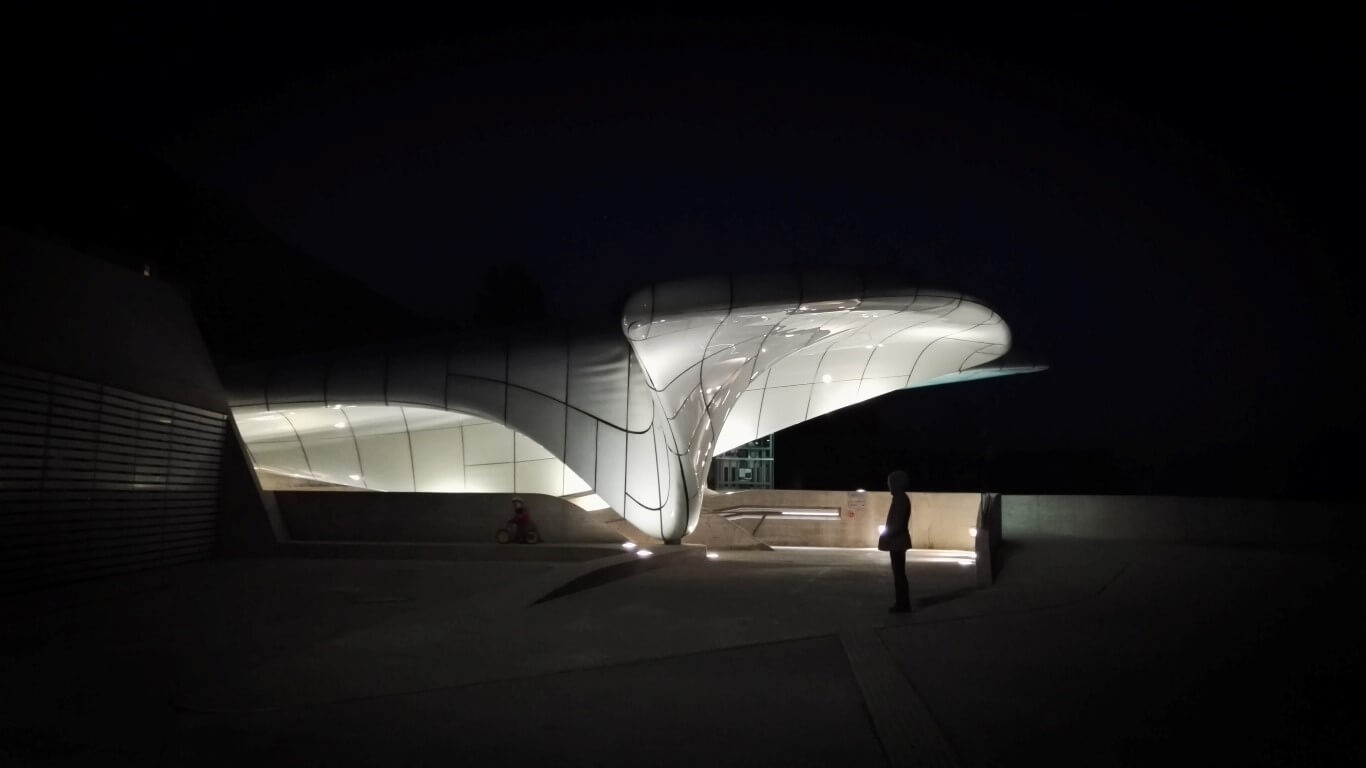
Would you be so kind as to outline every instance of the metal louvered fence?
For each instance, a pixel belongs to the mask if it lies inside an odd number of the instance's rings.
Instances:
[[[57,375],[0,365],[0,594],[11,594],[54,585],[207,558],[215,549],[219,475],[226,425],[224,414]]]

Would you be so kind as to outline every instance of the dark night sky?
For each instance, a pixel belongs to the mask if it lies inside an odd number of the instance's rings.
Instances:
[[[604,312],[632,288],[661,277],[767,266],[835,263],[900,265],[924,283],[965,290],[1002,311],[1020,342],[1055,366],[1047,375],[889,397],[793,429],[786,450],[808,466],[829,441],[880,435],[806,483],[868,485],[890,463],[968,466],[957,478],[924,478],[923,485],[995,484],[1301,494],[1342,492],[1355,468],[1362,411],[1353,373],[1363,345],[1352,222],[1360,210],[1356,59],[1343,18],[1211,13],[908,13],[900,17],[638,18],[470,15],[428,18],[397,12],[284,12],[227,5],[190,10],[161,6],[72,29],[28,82],[39,103],[55,100],[43,80],[71,79],[59,102],[95,134],[124,144],[240,205],[296,247],[417,311],[443,320],[468,316],[490,264],[516,265],[535,275],[552,317]]]

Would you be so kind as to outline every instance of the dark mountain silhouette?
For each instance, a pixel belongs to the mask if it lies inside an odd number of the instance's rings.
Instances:
[[[30,144],[36,151],[16,157],[8,168],[0,224],[178,285],[191,303],[208,346],[220,364],[361,345],[429,330],[414,313],[290,245],[214,192],[180,179],[153,159],[73,130],[57,142],[50,134]]]

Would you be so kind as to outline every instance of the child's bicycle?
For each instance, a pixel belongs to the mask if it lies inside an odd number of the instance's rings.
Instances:
[[[536,544],[540,542],[539,532],[534,525],[527,528],[524,534],[519,534],[518,526],[514,522],[510,522],[496,531],[495,538],[498,544],[504,544],[512,542],[531,544]]]

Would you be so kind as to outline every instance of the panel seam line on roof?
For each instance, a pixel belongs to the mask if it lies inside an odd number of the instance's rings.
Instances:
[[[640,432],[631,430],[627,427],[619,426],[590,412],[527,386],[501,381],[495,378],[470,374],[457,373],[448,375],[448,388],[450,378],[460,377],[503,385],[506,388],[514,388],[531,393],[563,405],[573,410],[620,431],[628,433],[639,434]],[[459,413],[465,412],[448,406],[446,410]],[[506,390],[504,394],[506,412]],[[422,404],[413,403],[414,407]],[[502,423],[506,423],[506,417]]]
[[[409,455],[410,473],[412,484],[413,492],[418,492],[416,481],[415,458],[415,454],[413,448],[411,433],[411,429],[406,418],[406,412],[403,406],[399,406],[400,414],[404,424],[404,430],[407,440]],[[463,430],[462,432],[462,462],[463,460]]]
[[[909,386],[911,379],[918,364],[930,347],[942,339],[952,335],[952,333],[950,333],[932,340],[923,347],[922,347],[905,378],[905,382],[902,386],[903,389]],[[950,311],[941,317],[945,317],[955,311],[962,303],[961,296]],[[959,332],[955,330],[953,333]]]
[[[928,319],[919,323],[914,322],[904,327],[885,335],[878,344],[884,343],[893,336],[910,328],[928,321]],[[911,299],[902,310],[898,310],[897,314],[909,314],[919,296],[918,288],[912,295]],[[860,384],[866,377],[867,368],[871,365],[871,359],[876,353],[876,346],[866,360],[858,378]]]
[[[305,464],[310,476],[314,476],[313,479],[317,479],[311,467],[311,462],[309,458],[307,450],[296,427],[286,413],[282,411],[275,411],[283,417],[293,433],[305,460]]]
[[[362,484],[368,491],[368,478],[364,469],[363,462],[359,448],[358,439],[348,414],[345,413],[344,409],[336,409],[341,411],[344,420],[351,435],[357,460],[357,467],[360,474]]]
[[[931,346],[941,341],[947,340],[966,341],[961,339],[953,339],[953,335],[967,331],[974,330],[988,324],[990,317],[988,319],[978,323],[966,329],[961,329],[937,338],[932,341],[924,347],[921,351],[907,376],[904,388],[909,387],[915,369],[921,359]],[[969,353],[959,364],[958,372],[961,372],[962,364],[974,353]],[[996,315],[993,311],[992,316]]]

